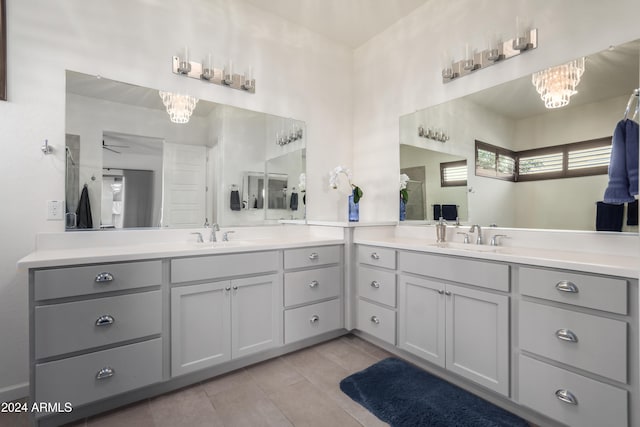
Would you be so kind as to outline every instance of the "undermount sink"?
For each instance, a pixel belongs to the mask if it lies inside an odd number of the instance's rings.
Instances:
[[[501,251],[502,248],[498,246],[483,245],[479,245],[471,243],[447,242],[440,242],[438,243],[429,244],[429,246],[439,247],[441,248],[461,250],[480,252],[496,252]]]
[[[229,241],[207,242],[194,242],[190,244],[195,248],[200,249],[207,249],[226,248],[239,247],[251,245],[251,241],[241,240],[231,240]]]

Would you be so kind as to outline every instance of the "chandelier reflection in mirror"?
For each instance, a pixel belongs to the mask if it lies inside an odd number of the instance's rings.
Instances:
[[[546,108],[550,109],[563,107],[569,104],[571,96],[577,93],[576,89],[585,70],[585,58],[583,57],[564,64],[546,69],[532,74],[532,82],[544,103]]]
[[[188,123],[198,101],[197,98],[187,95],[176,94],[171,92],[158,91],[159,93],[168,114],[169,114],[171,122],[181,124]]]

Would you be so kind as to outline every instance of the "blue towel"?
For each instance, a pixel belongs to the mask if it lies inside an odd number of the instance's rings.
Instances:
[[[609,182],[604,194],[604,202],[617,204],[635,201],[634,195],[638,194],[638,135],[639,129],[637,123],[631,120],[626,119],[619,122],[616,127],[613,136],[610,162],[609,167]]]
[[[446,220],[451,221],[455,220],[458,216],[458,212],[457,207],[456,205],[447,204],[443,204],[442,207],[442,217]]]
[[[441,205],[437,204],[434,204],[433,207],[433,219],[435,220],[439,220],[440,217],[442,217]]]
[[[615,231],[619,232],[622,231],[623,222],[624,204],[610,204],[602,202],[597,202],[596,223],[596,231]]]

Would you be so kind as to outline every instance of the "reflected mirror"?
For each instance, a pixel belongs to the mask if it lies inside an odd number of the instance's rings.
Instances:
[[[603,139],[610,141],[614,128],[624,115],[627,104],[634,90],[638,88],[640,41],[634,41],[586,57],[584,74],[569,104],[563,108],[547,109],[528,76],[454,100],[400,117],[400,168],[418,167],[430,170],[440,154],[467,160],[467,180],[466,201],[446,202],[459,204],[460,219],[467,222],[504,227],[579,230],[595,230],[597,202],[602,200],[608,181],[606,172],[595,175],[536,180],[532,179],[513,181],[492,178],[476,174],[476,140],[511,152],[522,153],[528,150]],[[424,221],[434,220],[432,205],[445,203],[440,194],[432,192],[427,171],[424,192]],[[637,232],[637,225],[628,225],[626,204],[623,231]],[[435,138],[428,138],[429,131],[447,135],[448,140],[441,142]],[[425,159],[423,163],[417,165],[417,158]],[[419,136],[421,126],[423,136]]]
[[[280,219],[304,219],[302,212],[291,200],[299,174],[305,172],[305,127],[303,122],[200,100],[186,123],[172,123],[157,90],[137,86],[67,70],[66,119],[66,229],[109,229],[149,227],[185,228],[202,226],[206,223],[217,223],[222,226],[270,224]],[[268,179],[267,170],[274,175]]]

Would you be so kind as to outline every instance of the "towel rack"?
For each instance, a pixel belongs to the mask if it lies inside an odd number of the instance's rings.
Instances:
[[[625,112],[623,119],[630,119],[632,120],[638,115],[640,103],[640,88],[635,88],[630,97],[626,107]],[[635,99],[635,107],[633,115],[629,118],[629,114],[634,101]]]

